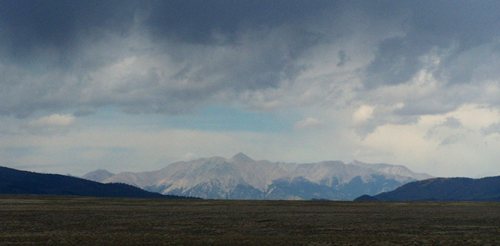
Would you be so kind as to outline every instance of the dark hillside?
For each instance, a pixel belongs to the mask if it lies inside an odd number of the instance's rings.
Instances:
[[[156,193],[146,191],[133,186],[118,183],[104,184],[74,177],[55,174],[45,174],[18,170],[4,167],[0,167],[0,194],[28,194],[51,195],[68,195],[81,196],[104,197],[119,197],[142,198],[181,198],[174,196],[166,196]]]
[[[500,176],[496,177],[488,177],[479,179],[465,178],[436,178],[408,183],[398,188],[393,191],[381,193],[372,197],[376,200],[383,201],[500,201]],[[357,199],[367,200],[366,195]]]

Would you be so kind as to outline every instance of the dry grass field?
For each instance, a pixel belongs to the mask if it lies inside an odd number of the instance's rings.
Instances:
[[[33,244],[128,245],[140,244],[161,245],[346,245],[416,245],[439,244],[462,245],[500,245],[500,203],[366,203],[311,201],[222,201],[186,200],[182,201],[160,200],[79,198],[69,197],[26,197],[0,196],[0,244]]]

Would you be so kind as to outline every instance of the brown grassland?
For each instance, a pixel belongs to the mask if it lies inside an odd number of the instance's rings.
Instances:
[[[450,203],[369,203],[310,201],[240,201],[111,199],[71,197],[0,196],[0,244],[33,244],[126,245],[140,244],[161,245],[317,245],[417,245],[426,244],[475,245],[500,245],[500,203],[474,203],[470,202]]]

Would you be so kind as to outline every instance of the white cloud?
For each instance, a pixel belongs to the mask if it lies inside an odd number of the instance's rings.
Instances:
[[[294,128],[296,129],[315,128],[323,125],[323,122],[316,118],[311,117],[307,117],[295,123]]]
[[[496,109],[485,106],[474,104],[466,104],[455,111],[448,114],[459,120],[464,126],[475,130],[479,130],[490,125],[500,121],[500,111]]]
[[[375,107],[368,105],[362,105],[353,113],[352,117],[354,124],[360,124],[365,122],[371,118],[373,117],[373,112],[374,114]]]
[[[491,120],[465,124],[459,127],[451,127],[445,124],[450,117],[458,118],[462,121],[467,118],[463,112],[468,112],[469,117],[475,117],[486,112],[480,107],[469,106],[446,114],[421,117],[417,122],[411,124],[401,123],[389,123],[381,125],[361,139],[352,127],[349,110],[337,111],[330,109],[323,111],[315,111],[315,115],[336,116],[322,121],[311,116],[296,123],[302,127],[322,125],[313,131],[300,131],[264,133],[229,131],[183,130],[164,127],[148,127],[147,117],[142,121],[128,124],[101,126],[79,124],[78,131],[69,131],[64,134],[21,134],[3,135],[0,139],[0,152],[0,163],[8,163],[14,167],[30,164],[32,170],[67,173],[78,175],[97,168],[107,168],[113,171],[139,171],[159,169],[175,161],[186,160],[199,157],[218,156],[230,157],[241,151],[256,159],[266,159],[274,161],[307,162],[326,160],[339,160],[348,161],[355,159],[371,162],[403,164],[416,171],[427,172],[433,175],[454,176],[478,176],[488,173],[500,173],[497,161],[500,157],[497,150],[500,149],[500,135],[494,134],[484,135],[484,131],[476,128]],[[4,155],[8,150],[24,148],[31,150],[26,152],[20,152],[18,156]],[[484,118],[491,119],[493,115]]]
[[[41,117],[32,121],[31,121],[29,125],[35,127],[66,127],[72,125],[75,121],[75,117],[71,115],[67,114],[52,114],[50,115]]]
[[[500,138],[493,134],[485,136],[484,127],[500,121],[499,111],[479,105],[470,105],[463,106],[448,113],[420,116],[416,123],[406,124],[389,123],[378,126],[375,130],[360,141],[361,150],[358,154],[360,159],[385,162],[401,163],[417,170],[425,171],[434,175],[451,176],[480,176],[485,174],[485,170],[489,170],[495,173],[500,172],[500,168],[492,168],[500,157],[494,150],[500,147]]]

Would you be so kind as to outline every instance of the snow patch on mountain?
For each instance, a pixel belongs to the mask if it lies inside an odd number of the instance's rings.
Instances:
[[[264,160],[256,161],[241,152],[230,158],[216,157],[205,158],[189,161],[176,162],[156,171],[136,173],[126,172],[113,175],[101,181],[103,182],[124,183],[165,194],[196,196],[204,198],[225,199],[308,199],[315,198],[341,200],[352,199],[363,194],[372,194],[393,189],[408,182],[432,177],[426,174],[415,173],[403,166],[386,164],[369,164],[356,161],[347,164],[340,161],[326,161],[315,163],[298,164],[294,163],[277,163]]]

